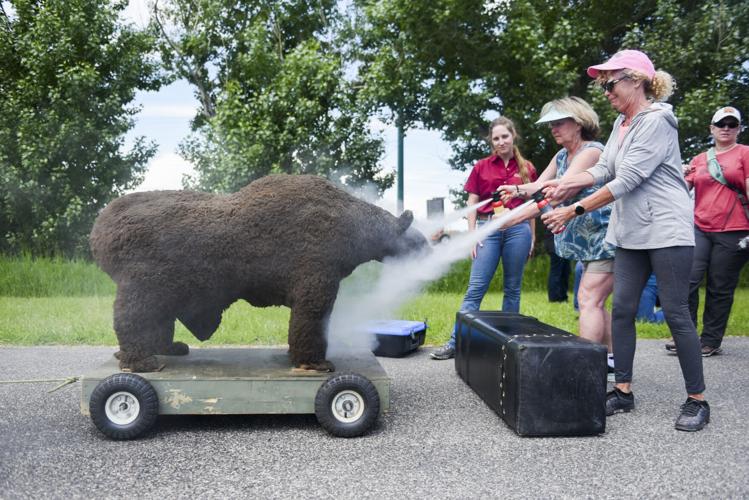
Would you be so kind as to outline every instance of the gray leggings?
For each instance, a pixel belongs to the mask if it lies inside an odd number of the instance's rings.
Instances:
[[[666,320],[677,348],[678,357],[688,394],[701,394],[705,389],[701,352],[701,345],[694,325],[691,319],[688,303],[689,287],[689,278],[693,257],[693,247],[676,246],[664,248],[643,250],[633,250],[617,247],[615,257],[612,320],[612,338],[615,363],[615,380],[619,383],[632,382],[632,369],[636,340],[635,319],[641,294],[651,272],[655,273],[660,301]]]

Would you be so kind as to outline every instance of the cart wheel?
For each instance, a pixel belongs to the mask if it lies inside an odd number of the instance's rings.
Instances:
[[[353,437],[362,435],[373,426],[379,414],[380,408],[380,399],[377,390],[370,380],[358,374],[344,374],[331,377],[321,386],[316,395],[315,402],[315,414],[322,427],[332,434],[339,437]]]
[[[95,388],[90,397],[89,408],[91,418],[96,427],[104,434],[110,438],[120,440],[133,439],[150,429],[155,423],[158,413],[158,396],[150,383],[140,376],[128,373],[119,373],[110,376],[100,382]]]

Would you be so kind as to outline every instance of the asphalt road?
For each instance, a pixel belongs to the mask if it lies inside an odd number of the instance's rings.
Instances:
[[[677,359],[664,351],[662,341],[639,341],[635,365],[637,411],[608,418],[605,435],[581,438],[520,438],[457,377],[452,362],[430,361],[427,348],[403,359],[379,358],[392,380],[391,410],[366,437],[351,439],[330,437],[311,416],[232,416],[160,417],[153,432],[135,441],[117,442],[106,439],[79,410],[80,384],[75,384],[50,394],[51,383],[0,384],[0,498],[329,498],[643,498],[664,497],[749,498],[749,397],[749,338],[728,338],[724,344],[725,354],[704,361],[712,421],[704,431],[690,434],[673,430],[673,422],[685,397]],[[5,348],[0,348],[0,380],[43,379],[80,375],[104,362],[114,352],[112,348],[75,347]]]

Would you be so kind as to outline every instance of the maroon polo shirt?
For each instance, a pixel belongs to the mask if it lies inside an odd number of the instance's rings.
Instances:
[[[473,168],[464,186],[464,190],[469,193],[479,195],[479,202],[491,198],[491,193],[502,185],[518,185],[526,183],[520,177],[517,162],[513,156],[506,165],[500,156],[492,155],[477,162]],[[529,177],[528,182],[533,182],[538,178],[535,168],[531,162],[526,160]],[[523,203],[523,199],[515,198],[506,204],[507,208],[512,209]],[[487,214],[492,212],[491,204],[486,204],[477,211],[481,214]]]

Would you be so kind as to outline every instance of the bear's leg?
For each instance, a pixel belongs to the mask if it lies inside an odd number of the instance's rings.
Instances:
[[[172,345],[175,317],[167,312],[169,308],[163,302],[163,293],[151,293],[144,287],[135,286],[129,287],[119,285],[114,306],[114,327],[121,350],[116,354],[121,371],[146,372],[157,371],[164,367],[155,356]]]
[[[295,303],[291,310],[289,332],[289,352],[292,364],[297,368],[327,372],[335,371],[334,364],[325,359],[327,344],[325,333],[327,323],[335,298],[337,290],[337,285],[331,296],[325,298],[323,294],[316,294],[310,293],[302,300]]]
[[[180,341],[174,342],[173,339],[174,324],[171,325],[172,334],[171,339],[166,339],[167,341],[157,347],[155,354],[159,355],[178,356],[189,355],[190,350],[188,345]],[[120,359],[120,352],[119,351],[114,354],[115,359]]]
[[[188,345],[180,341],[171,343],[163,349],[161,349],[156,353],[159,354],[174,356],[183,356],[189,354],[190,350]]]
[[[169,324],[164,326],[166,332],[167,327],[170,333],[160,338],[160,342],[157,346],[156,354],[174,356],[181,356],[189,354],[189,346],[182,342],[174,342],[174,334],[175,324],[173,319]]]

